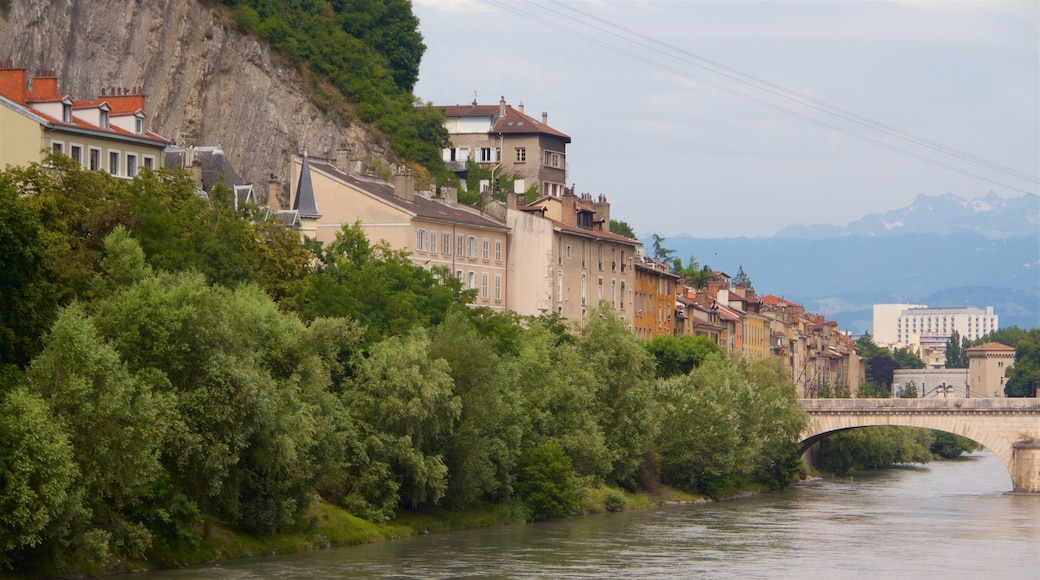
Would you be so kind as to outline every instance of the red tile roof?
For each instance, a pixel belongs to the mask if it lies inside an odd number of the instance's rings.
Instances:
[[[499,116],[500,110],[500,105],[457,105],[442,107],[447,117],[488,117],[494,124],[488,133],[519,134],[539,133],[551,135],[565,140],[570,144],[571,138],[567,135],[531,117],[507,104],[505,116]]]

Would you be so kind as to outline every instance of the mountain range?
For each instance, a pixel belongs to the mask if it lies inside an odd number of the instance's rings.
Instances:
[[[745,238],[697,238],[691,235],[670,236],[664,244],[685,260],[692,256],[702,263],[732,275],[742,266],[760,295],[777,294],[839,322],[841,328],[856,334],[872,331],[872,306],[876,303],[921,303],[932,307],[993,306],[1001,327],[1040,328],[1040,197],[1031,194],[1005,199],[992,192],[971,201],[954,195],[919,195],[909,207],[868,215],[846,225],[792,225],[769,237]]]

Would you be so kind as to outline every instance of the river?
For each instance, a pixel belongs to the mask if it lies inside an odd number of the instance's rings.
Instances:
[[[1011,480],[997,456],[984,451],[962,459],[865,474],[846,480],[820,480],[786,491],[719,503],[667,506],[646,510],[573,517],[563,521],[470,530],[292,555],[226,562],[214,567],[147,573],[142,579],[349,578],[779,578],[830,579],[847,578],[1040,579],[1040,496],[1009,493]]]

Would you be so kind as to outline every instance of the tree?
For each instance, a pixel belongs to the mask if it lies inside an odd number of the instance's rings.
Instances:
[[[610,221],[609,228],[611,232],[634,240],[638,239],[632,227],[626,222],[619,220],[611,219]]]
[[[1034,328],[1029,331],[1028,335],[1017,341],[1015,357],[1015,363],[1005,372],[1008,379],[1004,392],[1010,397],[1035,397],[1040,387],[1040,329]]]
[[[674,250],[668,249],[664,247],[665,238],[653,232],[652,237],[652,254],[655,259],[668,262],[674,253]]]
[[[543,444],[525,451],[520,460],[520,467],[516,485],[517,494],[527,505],[535,519],[564,517],[578,506],[578,498],[577,489],[574,483],[574,474],[570,459],[557,442],[550,440]]]
[[[753,288],[752,282],[743,269],[741,265],[736,276],[732,279],[731,284],[734,286],[749,288]]]
[[[645,344],[648,351],[656,361],[656,376],[660,378],[667,378],[688,373],[699,365],[710,355],[722,353],[721,349],[714,341],[704,336],[693,336],[685,335],[677,338],[671,335],[657,335]]]
[[[39,221],[25,199],[20,196],[18,186],[8,172],[0,173],[0,248],[4,248],[0,253],[0,309],[0,365],[11,364],[24,367],[38,350],[38,337],[41,332],[39,320],[41,314],[36,304],[38,295],[36,285],[42,273],[42,258],[44,250]]]
[[[921,369],[925,367],[924,363],[916,353],[906,348],[896,348],[893,352],[893,357],[899,365],[899,368],[904,369]]]
[[[967,340],[962,340],[958,332],[954,330],[946,343],[945,362],[945,368],[951,369],[956,368],[967,368],[968,364],[966,351],[967,345]]]

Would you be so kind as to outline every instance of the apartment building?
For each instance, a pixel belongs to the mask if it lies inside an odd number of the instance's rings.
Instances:
[[[299,215],[301,232],[324,245],[334,241],[342,227],[359,223],[371,242],[386,241],[392,248],[409,252],[413,263],[425,268],[444,267],[462,281],[464,287],[478,291],[472,304],[500,311],[506,310],[508,297],[507,226],[474,209],[457,203],[453,197],[438,198],[415,190],[414,179],[409,176],[398,176],[394,183],[351,175],[328,161],[311,160],[305,155],[293,159],[290,197],[292,209]]]
[[[632,306],[635,310],[633,317],[633,331],[636,337],[647,340],[660,335],[675,335],[675,320],[677,308],[676,294],[680,283],[680,277],[670,272],[670,268],[666,263],[644,255],[640,260],[634,261],[635,275],[633,302]]]
[[[525,114],[523,103],[514,109],[502,96],[498,105],[478,105],[475,100],[471,105],[442,106],[446,116],[446,124],[451,144],[441,152],[449,169],[461,173],[466,172],[472,162],[496,170],[496,175],[517,176],[514,191],[526,191],[535,186],[538,196],[562,197],[566,182],[566,147],[571,141],[570,137],[548,125],[548,115],[543,111],[540,121]]]
[[[58,81],[53,71],[38,71],[30,77],[25,69],[8,62],[0,62],[0,168],[9,165],[21,166],[44,160],[41,151],[55,151],[66,155],[86,169],[104,171],[121,178],[133,178],[143,166],[152,169],[162,166],[164,151],[170,141],[148,130],[144,90],[139,87],[106,87],[96,101],[77,100],[59,92]]]
[[[568,189],[560,197],[546,196],[530,204],[519,204],[515,195],[510,193],[503,215],[509,230],[509,283],[510,309],[522,315],[538,315],[542,313],[556,313],[580,328],[590,312],[599,302],[607,301],[631,328],[634,322],[635,310],[634,303],[635,264],[642,256],[642,243],[609,232],[609,202],[601,195],[595,201],[590,194],[577,195]]]

